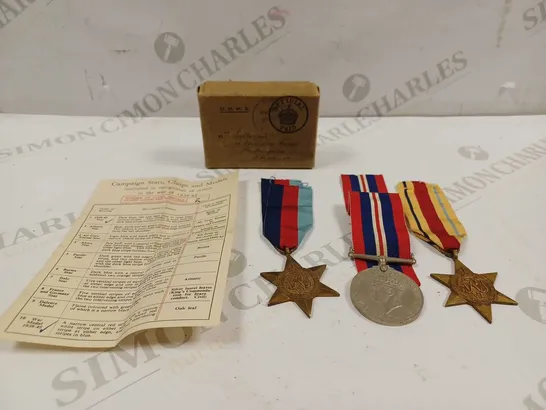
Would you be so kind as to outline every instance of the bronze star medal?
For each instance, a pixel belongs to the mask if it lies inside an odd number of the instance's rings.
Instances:
[[[473,272],[458,259],[459,251],[463,240],[467,235],[466,230],[458,218],[445,194],[439,185],[417,181],[402,181],[397,186],[397,191],[401,194],[406,221],[410,229],[416,236],[432,246],[444,255],[453,259],[455,266],[455,274],[453,275],[435,273],[430,276],[450,289],[451,293],[444,307],[468,304],[480,314],[488,323],[492,324],[492,304],[517,305],[517,302],[496,290],[494,284],[497,276],[497,272],[478,274]]]
[[[285,269],[280,272],[261,272],[262,277],[277,287],[267,306],[272,306],[291,301],[297,304],[302,311],[310,318],[312,309],[313,299],[317,297],[336,297],[340,294],[319,281],[326,269],[326,265],[304,268],[293,258],[292,254],[298,247],[306,234],[313,225],[313,195],[312,188],[298,180],[261,179],[262,201],[262,222],[263,234],[275,249],[286,257]]]
[[[430,276],[450,289],[451,293],[446,302],[445,307],[462,305],[467,304],[474,308],[487,322],[492,323],[492,304],[511,305],[518,305],[516,301],[497,291],[494,286],[495,281],[497,276],[497,272],[478,274],[474,273],[457,258],[454,256],[455,270],[455,274],[453,275],[435,273]]]
[[[312,309],[312,302],[315,297],[337,297],[341,295],[334,290],[319,281],[326,268],[326,265],[321,265],[309,268],[304,268],[288,253],[285,266],[283,272],[264,272],[260,275],[277,287],[267,306],[271,306],[291,301],[297,304],[300,309],[310,318]]]

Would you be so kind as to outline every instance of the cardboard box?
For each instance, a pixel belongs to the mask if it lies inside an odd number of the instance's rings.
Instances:
[[[315,163],[320,92],[318,86],[310,82],[257,82],[211,81],[202,84],[198,89],[198,98],[205,157],[206,168],[277,168],[281,169],[302,168],[313,168]]]

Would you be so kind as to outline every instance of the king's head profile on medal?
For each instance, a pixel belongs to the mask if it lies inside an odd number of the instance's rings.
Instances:
[[[405,288],[396,281],[390,280],[383,282],[379,280],[374,280],[372,283],[372,295],[374,301],[381,305],[384,309],[384,315],[391,315],[395,311],[403,306],[402,295]]]
[[[383,175],[351,175],[345,174],[341,176],[343,193],[347,211],[351,219],[352,240],[353,246],[349,253],[349,258],[354,259],[358,273],[352,280],[350,288],[351,301],[360,314],[376,323],[391,326],[399,326],[408,324],[416,320],[422,309],[425,300],[419,287],[420,283],[412,267],[416,262],[411,253],[409,235],[405,224],[401,202],[398,194],[388,192]]]
[[[339,293],[324,284],[320,280],[326,268],[326,264],[304,269],[293,257],[292,253],[297,249],[306,233],[313,226],[312,189],[297,180],[262,179],[261,185],[262,195],[262,216],[263,234],[275,248],[286,257],[285,269],[280,272],[262,272],[261,276],[277,287],[267,306],[276,305],[291,301],[295,303],[310,319],[311,316],[313,299],[317,297],[338,297]]]

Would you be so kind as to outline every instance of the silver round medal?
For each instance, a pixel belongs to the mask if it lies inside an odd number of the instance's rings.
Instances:
[[[367,318],[379,324],[390,326],[399,326],[411,323],[418,317],[423,307],[424,299],[420,287],[412,280],[402,273],[389,267],[384,272],[376,265],[375,267],[360,272],[353,278],[350,288],[351,301],[358,311]]]

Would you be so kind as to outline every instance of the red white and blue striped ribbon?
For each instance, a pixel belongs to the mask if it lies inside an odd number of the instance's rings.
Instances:
[[[342,184],[346,208],[351,217],[351,223],[353,247],[355,253],[362,254],[412,259],[409,233],[405,223],[403,207],[399,194],[387,192],[385,181],[383,175],[342,175]],[[420,285],[419,281],[412,266],[406,265],[389,263],[389,266],[403,273]],[[367,261],[355,259],[358,271],[364,270],[377,265],[376,261]]]
[[[388,192],[383,175],[352,175],[344,174],[341,175],[342,183],[342,188],[347,212],[350,216],[350,209],[349,207],[350,203],[348,199],[349,193],[354,191],[357,192]]]

